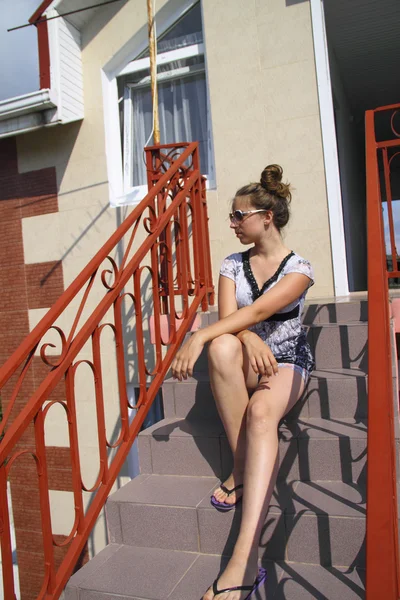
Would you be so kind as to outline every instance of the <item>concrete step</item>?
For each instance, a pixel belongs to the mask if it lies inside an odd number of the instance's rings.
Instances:
[[[279,433],[280,467],[279,478],[289,481],[332,480],[351,482],[357,482],[365,477],[366,449],[366,425],[364,420],[307,418],[301,417],[295,422],[289,421],[281,425]],[[140,433],[138,440],[139,458],[142,473],[150,473],[166,475],[207,476],[223,477],[228,475],[232,467],[231,452],[222,425],[216,421],[198,421],[194,423],[186,419],[173,418],[163,420]]]
[[[305,305],[303,312],[302,319],[304,324],[319,324],[368,322],[368,303],[365,299],[360,301],[316,303],[310,302]]]
[[[346,324],[335,324],[313,325],[309,327],[308,338],[315,361],[317,370],[326,369],[349,369],[356,368],[366,372],[368,367],[367,343],[368,337],[368,323],[348,323]]]
[[[326,369],[350,369],[355,368],[367,373],[367,348],[368,326],[366,322],[344,323],[343,325],[339,323],[311,325],[306,326],[308,330],[307,339],[310,345],[315,361],[317,370]],[[207,350],[205,348],[196,362],[194,370],[195,374],[208,371]]]
[[[210,496],[218,484],[218,479],[207,477],[200,478],[165,475],[141,475],[113,494],[107,501],[107,519],[111,542],[139,547],[151,547],[230,556],[237,536],[241,519],[241,503],[232,511],[223,514],[210,505]],[[365,486],[333,481],[306,482],[294,481],[290,483],[279,482],[275,490],[262,534],[259,550],[259,559],[298,561],[326,565],[351,565],[364,566],[365,558],[364,540],[365,536]]]
[[[117,544],[111,544],[97,555],[71,578],[65,590],[65,600],[199,600],[213,581],[225,566],[226,561],[219,556],[195,553],[145,548],[138,548]],[[301,600],[312,598],[319,600],[358,600],[365,598],[365,572],[360,569],[325,568],[320,566],[286,562],[273,563],[268,561],[262,564],[268,571],[267,584],[257,591],[255,600]]]
[[[367,378],[364,372],[359,369],[326,369],[313,372],[306,391],[302,399],[287,418],[295,418],[299,416],[309,417],[336,418],[367,418]],[[193,420],[218,419],[218,414],[211,390],[208,373],[198,373],[192,378],[179,382],[170,378],[165,380],[162,387],[165,417],[170,418],[178,417]]]
[[[305,304],[302,316],[303,323],[308,325],[315,324],[345,323],[366,322],[368,319],[368,304],[367,300],[338,301],[338,299],[328,300],[319,302],[309,301]],[[210,313],[201,313],[201,325],[204,327],[217,321],[218,319],[218,310],[211,310]]]

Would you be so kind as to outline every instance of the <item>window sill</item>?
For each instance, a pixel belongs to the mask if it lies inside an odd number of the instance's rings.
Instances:
[[[110,199],[110,206],[115,208],[125,206],[136,206],[144,199],[148,192],[148,188],[147,185],[143,185],[139,186],[135,186],[125,193],[118,197]],[[215,182],[210,180],[206,179],[206,190],[216,190],[216,186]]]

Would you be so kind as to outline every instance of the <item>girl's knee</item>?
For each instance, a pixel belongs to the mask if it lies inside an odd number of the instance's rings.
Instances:
[[[250,401],[247,411],[247,428],[249,432],[257,433],[264,433],[272,431],[277,432],[279,421],[273,408],[265,398],[253,401]]]
[[[240,359],[242,355],[241,344],[237,337],[231,334],[223,334],[210,342],[208,349],[208,357],[211,362],[219,362],[222,360],[227,363]]]

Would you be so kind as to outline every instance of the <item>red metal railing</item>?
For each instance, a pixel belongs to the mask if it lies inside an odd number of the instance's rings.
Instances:
[[[369,398],[368,411],[367,513],[366,560],[366,600],[397,600],[400,595],[400,576],[399,563],[395,441],[389,308],[388,279],[400,276],[395,241],[395,229],[392,204],[391,175],[396,160],[400,159],[400,126],[400,105],[393,105],[366,112],[367,217],[368,239],[368,334],[369,338],[368,389]],[[388,271],[386,255],[382,204],[386,200],[391,247],[392,268]],[[393,136],[383,141],[376,140],[376,120],[386,116]]]
[[[7,482],[17,462],[31,458],[36,470],[40,510],[43,564],[35,557],[35,570],[43,575],[35,598],[57,599],[72,572],[91,531],[168,370],[173,357],[200,306],[204,311],[214,302],[205,195],[205,184],[199,169],[199,157],[197,143],[146,148],[149,194],[131,213],[0,370],[0,385],[6,405],[0,432],[5,434],[0,446],[0,525],[4,599],[15,599]],[[70,457],[73,498],[71,509],[74,515],[70,533],[61,541],[52,531],[48,451],[47,437],[54,438],[54,425],[45,421],[56,406],[61,406],[68,437],[67,451]],[[82,451],[88,430],[95,423],[98,460],[94,483],[90,486],[84,483]],[[80,408],[86,399],[88,379],[93,389],[93,413],[80,423]],[[136,404],[129,403],[126,383],[136,380],[139,390]],[[160,323],[162,318],[169,320],[169,339],[164,343],[161,338]],[[149,344],[148,323],[150,316],[154,319],[156,345]],[[115,396],[114,411],[117,415],[107,419],[107,413]],[[113,379],[117,382],[114,391],[106,394]],[[112,332],[113,340],[102,335],[105,329]],[[84,494],[91,494],[86,511]],[[84,397],[79,395],[79,383],[83,383]],[[130,422],[129,407],[137,413]],[[60,547],[64,548],[64,556],[60,559]],[[38,377],[46,366],[47,372]],[[19,550],[17,535],[17,558]]]

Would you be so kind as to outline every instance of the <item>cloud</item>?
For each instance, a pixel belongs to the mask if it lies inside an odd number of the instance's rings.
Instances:
[[[36,28],[32,26],[12,32],[6,32],[9,28],[27,23],[30,17],[40,4],[40,0],[0,0],[0,79],[1,83],[0,92],[0,101],[34,91],[39,90],[39,72]]]

